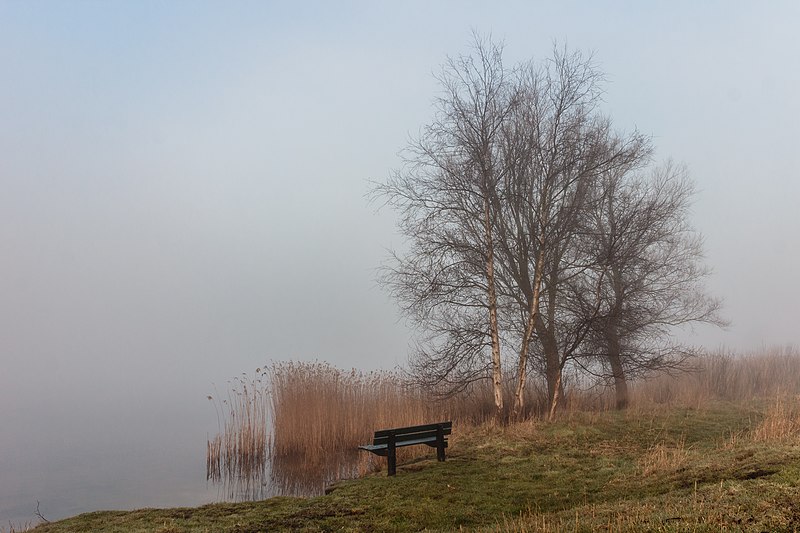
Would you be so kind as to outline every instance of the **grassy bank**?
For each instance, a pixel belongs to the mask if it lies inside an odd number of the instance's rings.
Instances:
[[[566,413],[557,423],[528,422],[503,428],[456,426],[446,463],[437,463],[432,454],[400,464],[396,478],[387,478],[384,471],[357,480],[342,482],[330,494],[312,498],[276,498],[259,502],[211,505],[197,508],[90,513],[35,528],[36,533],[87,532],[235,532],[239,533],[284,530],[330,531],[334,530],[397,531],[472,529],[482,530],[547,531],[579,530],[650,531],[800,531],[800,454],[797,410],[790,407],[795,400],[740,404],[710,402],[700,409],[668,407],[631,410],[627,412]]]

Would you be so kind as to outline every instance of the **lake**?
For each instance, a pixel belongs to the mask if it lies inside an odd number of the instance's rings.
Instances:
[[[333,476],[353,476],[358,454],[354,451],[339,458],[331,457],[328,466],[337,472],[308,471],[301,462],[281,461],[272,469],[268,463],[265,469],[267,483],[247,486],[224,484],[216,485],[206,480],[206,443],[218,430],[215,411],[203,395],[192,401],[173,401],[156,406],[150,397],[126,408],[102,409],[102,403],[58,415],[61,410],[58,406],[35,413],[25,409],[7,410],[3,414],[9,427],[17,428],[12,432],[2,432],[0,440],[0,525],[38,523],[37,510],[46,518],[52,521],[95,510],[126,510],[149,507],[199,506],[206,503],[268,497],[280,494],[299,495],[321,494]]]
[[[36,515],[38,500],[40,513],[49,520],[56,520],[84,512],[107,509],[130,509],[148,507],[194,506],[223,499],[225,495],[220,489],[206,482],[205,459],[207,436],[217,430],[215,413],[203,395],[160,402],[142,393],[138,399],[130,397],[123,405],[115,402],[113,394],[100,401],[82,404],[73,397],[46,406],[32,401],[19,405],[6,404],[0,414],[0,525],[38,523]]]

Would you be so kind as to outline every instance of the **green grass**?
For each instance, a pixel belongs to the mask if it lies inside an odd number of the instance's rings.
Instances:
[[[730,405],[719,405],[703,410],[678,409],[624,413],[576,413],[554,423],[526,423],[506,428],[455,428],[446,463],[437,463],[433,455],[399,465],[397,477],[387,478],[384,472],[337,485],[329,495],[312,498],[275,498],[261,502],[208,505],[196,508],[90,513],[35,528],[36,533],[87,532],[129,533],[252,532],[290,530],[325,531],[403,531],[464,529],[531,531],[800,531],[800,439],[754,441],[750,435],[763,418],[761,411]]]

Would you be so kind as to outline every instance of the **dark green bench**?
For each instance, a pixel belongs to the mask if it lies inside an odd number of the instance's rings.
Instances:
[[[396,473],[396,448],[401,447],[422,444],[437,448],[437,461],[445,461],[445,449],[447,445],[447,436],[451,434],[452,421],[439,423],[375,431],[372,444],[359,446],[359,449],[365,450],[380,456],[386,456],[388,464],[388,475],[393,477]]]

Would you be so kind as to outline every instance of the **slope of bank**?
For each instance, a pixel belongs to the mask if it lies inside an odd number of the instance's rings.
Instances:
[[[545,531],[610,529],[616,531],[717,531],[725,529],[752,531],[792,531],[800,528],[800,442],[796,430],[777,429],[767,410],[730,405],[717,405],[702,409],[661,409],[621,413],[575,413],[556,423],[524,423],[505,428],[455,428],[446,463],[437,463],[434,456],[399,465],[397,477],[387,479],[386,472],[338,484],[330,494],[313,498],[274,498],[260,502],[209,505],[193,508],[93,512],[36,527],[35,533],[91,532],[135,533],[255,532],[289,530],[326,531],[340,530],[383,531],[451,530],[457,529]]]

